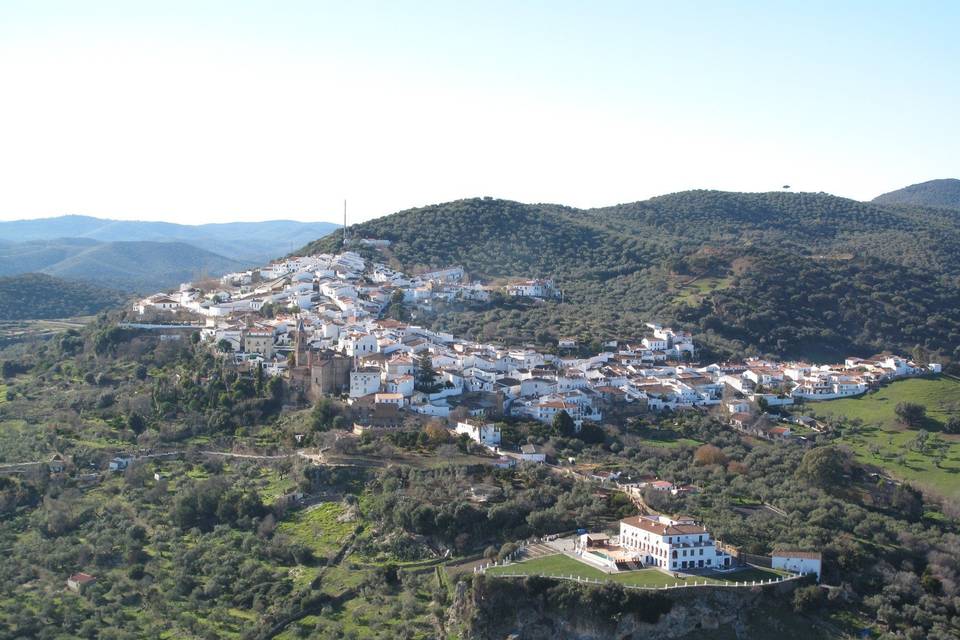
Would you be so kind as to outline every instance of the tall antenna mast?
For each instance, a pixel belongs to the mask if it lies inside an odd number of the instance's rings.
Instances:
[[[347,240],[347,202],[345,198],[344,203],[344,212],[343,235],[343,245],[344,249],[346,248]]]

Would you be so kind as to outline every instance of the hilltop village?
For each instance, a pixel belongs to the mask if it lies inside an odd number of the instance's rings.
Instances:
[[[601,422],[606,412],[674,410],[717,407],[735,427],[769,437],[789,437],[790,429],[759,420],[767,408],[807,401],[855,396],[891,379],[939,372],[939,364],[920,364],[889,353],[868,359],[848,358],[841,364],[825,365],[752,359],[735,363],[697,364],[697,349],[690,333],[648,322],[646,334],[633,341],[608,341],[601,353],[585,354],[575,338],[561,338],[553,350],[475,342],[413,324],[418,312],[429,312],[438,301],[486,301],[496,295],[548,300],[562,295],[550,280],[528,280],[494,287],[470,282],[459,265],[411,276],[353,252],[287,258],[255,270],[227,274],[218,280],[183,284],[177,293],[159,293],[139,301],[135,308],[139,326],[167,327],[175,319],[193,328],[201,325],[203,340],[240,370],[286,377],[302,401],[311,402],[328,395],[344,397],[357,415],[355,430],[396,428],[410,415],[446,419],[479,443],[496,446],[498,435],[469,418],[511,416],[551,423],[564,412],[578,431],[585,421]]]

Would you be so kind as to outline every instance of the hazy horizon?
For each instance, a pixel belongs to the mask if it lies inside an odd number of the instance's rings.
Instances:
[[[910,4],[853,2],[840,6],[668,6],[615,1],[587,8],[576,3],[394,4],[170,2],[12,0],[0,6],[0,78],[10,99],[0,102],[0,176],[0,219],[31,219],[72,214],[187,224],[282,219],[339,223],[345,197],[354,222],[417,206],[479,195],[590,208],[696,188],[732,191],[775,191],[787,183],[796,191],[822,191],[859,200],[938,177],[960,176],[960,132],[949,126],[960,109],[960,87],[949,80],[960,49],[956,34],[960,6],[934,2]]]
[[[229,219],[198,222],[130,217],[110,217],[84,213],[68,213],[18,218],[8,218],[0,217],[0,222],[32,221],[75,216],[94,218],[106,221],[179,224],[185,226],[197,226],[239,223],[259,223],[287,221],[306,224],[325,223],[343,226],[343,213],[341,208],[339,219],[333,219],[335,216],[312,220],[295,218],[280,215],[276,217],[253,217],[249,219]],[[408,209],[446,203],[451,201],[437,201],[435,202],[426,202],[401,209],[399,208],[369,216],[363,220],[355,220],[348,217],[348,225],[357,224],[364,221],[386,216]],[[646,198],[606,203],[588,207],[577,207],[583,209],[603,208],[622,204],[626,204],[681,193],[677,191],[652,195]],[[740,191],[739,193],[764,193],[775,192],[798,193],[827,193],[820,191],[802,191],[791,188],[784,189],[781,185],[781,189],[770,189],[763,191]],[[536,205],[550,205],[573,206],[562,202],[529,202],[517,201],[523,204]],[[494,196],[469,195],[455,200],[491,197],[498,199],[513,200]],[[723,191],[729,193],[738,193],[731,191],[696,187],[689,190]],[[911,185],[904,185],[887,191],[892,191]],[[837,194],[828,194],[840,197],[847,197]],[[873,198],[869,198],[862,201],[868,201]],[[875,197],[883,194],[877,193]]]

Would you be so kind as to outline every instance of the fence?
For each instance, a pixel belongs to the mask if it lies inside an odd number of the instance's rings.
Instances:
[[[750,588],[771,586],[804,578],[806,574],[796,574],[763,580],[758,580],[738,582],[721,582],[706,580],[695,580],[688,582],[678,582],[672,585],[667,584],[658,586],[650,585],[632,585],[610,580],[594,579],[573,575],[529,574],[495,573],[492,577],[501,578],[523,578],[538,577],[575,582],[590,585],[617,584],[626,589],[654,591],[702,587],[713,588]],[[487,569],[494,564],[474,568],[475,573],[485,574]]]

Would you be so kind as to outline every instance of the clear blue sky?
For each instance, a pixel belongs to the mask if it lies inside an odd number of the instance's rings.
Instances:
[[[596,207],[691,188],[764,191],[790,184],[795,190],[824,191],[860,199],[926,179],[960,176],[960,2],[453,2],[190,1],[4,0],[0,4],[0,219],[72,214],[194,222],[285,217],[337,220],[345,197],[355,220],[413,206],[477,195]]]

